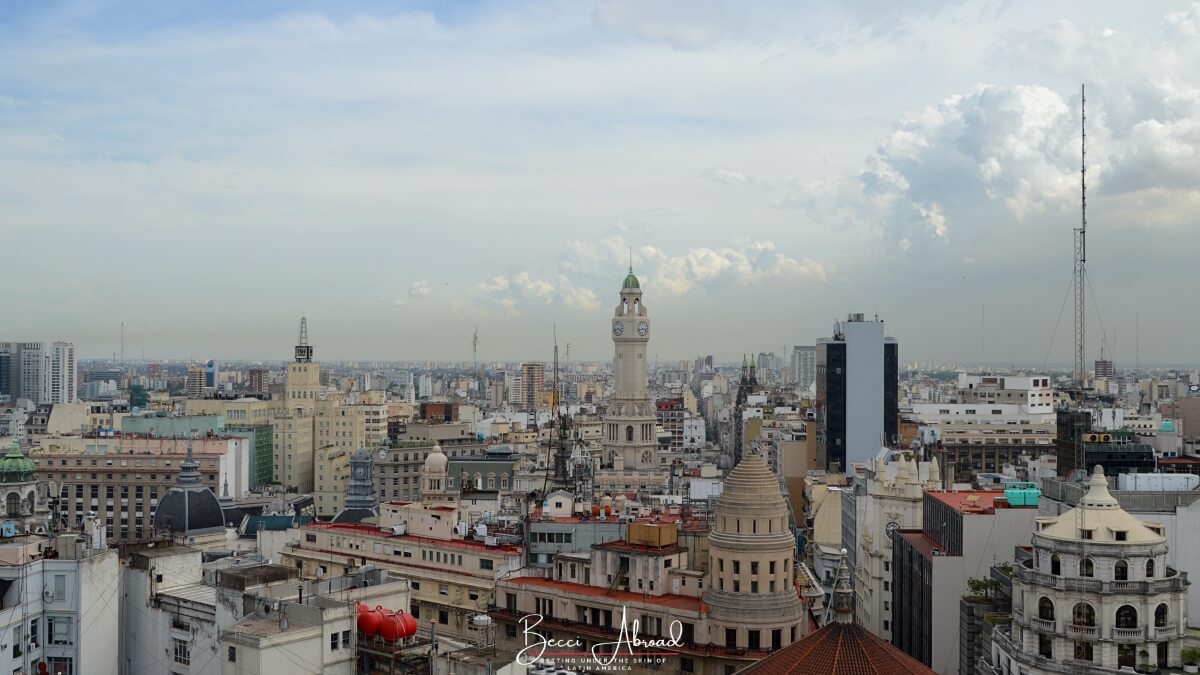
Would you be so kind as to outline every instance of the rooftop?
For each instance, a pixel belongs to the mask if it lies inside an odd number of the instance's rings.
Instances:
[[[933,539],[925,535],[922,530],[906,530],[902,529],[896,531],[896,534],[905,540],[925,557],[932,557],[934,549],[940,549],[940,545]]]
[[[762,674],[821,673],[827,675],[865,675],[933,674],[932,670],[858,625],[851,623],[832,623],[741,671],[741,673]]]
[[[1004,490],[959,490],[955,491],[935,490],[928,490],[925,494],[929,497],[941,502],[961,513],[977,515],[991,515],[998,509],[1036,508],[1034,506],[1026,507],[1010,505],[1005,498]]]
[[[341,532],[397,541],[406,541],[423,544],[479,551],[490,551],[511,554],[517,554],[521,553],[521,547],[509,544],[499,544],[491,547],[480,541],[463,539],[451,539],[447,540],[410,534],[399,535],[383,530],[376,526],[353,523],[314,522],[303,526],[305,530],[315,529]],[[307,548],[302,541],[301,548]]]
[[[520,585],[528,588],[543,589],[550,592],[558,592],[589,596],[599,599],[608,599],[613,605],[638,606],[660,606],[680,611],[701,612],[708,611],[702,599],[680,595],[666,594],[660,596],[617,590],[610,591],[605,587],[553,580],[541,577],[516,577],[503,580],[502,583]]]

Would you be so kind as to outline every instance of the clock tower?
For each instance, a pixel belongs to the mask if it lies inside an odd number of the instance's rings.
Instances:
[[[604,423],[604,461],[615,469],[651,469],[657,466],[656,416],[654,406],[647,393],[646,353],[651,329],[639,282],[631,267],[620,292],[620,300],[615,309],[610,329],[614,345],[614,391]]]

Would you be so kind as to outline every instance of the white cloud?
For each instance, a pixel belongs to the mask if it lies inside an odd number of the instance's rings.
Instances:
[[[431,290],[427,281],[425,280],[419,280],[411,286],[408,292],[409,297],[417,298],[418,297],[424,297],[430,294]]]

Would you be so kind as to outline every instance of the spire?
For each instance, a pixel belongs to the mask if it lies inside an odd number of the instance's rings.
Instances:
[[[848,551],[843,548],[841,552],[841,559],[836,576],[836,582],[832,602],[836,615],[835,621],[840,624],[852,624],[854,620],[853,593],[850,580],[850,574],[847,563]]]
[[[1102,465],[1095,465],[1089,484],[1089,490],[1080,501],[1080,506],[1085,508],[1108,509],[1119,509],[1119,501],[1111,495]]]
[[[180,472],[177,478],[176,485],[182,488],[201,486],[201,475],[199,471],[198,463],[194,461],[192,439],[188,440],[186,457],[184,461],[180,463]]]

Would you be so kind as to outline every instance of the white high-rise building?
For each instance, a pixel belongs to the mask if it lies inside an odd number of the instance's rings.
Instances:
[[[816,346],[794,346],[791,356],[791,367],[793,379],[797,386],[802,389],[807,389],[814,385],[816,377]]]
[[[419,376],[418,381],[418,386],[417,397],[423,399],[429,398],[433,392],[433,382],[430,374],[426,373]]]
[[[5,389],[12,399],[28,399],[36,404],[51,403],[72,403],[77,401],[77,369],[75,346],[68,342],[56,342],[48,344],[40,342],[0,342],[0,350],[4,356],[4,367],[0,368],[7,376]]]
[[[77,401],[77,374],[76,351],[75,346],[68,342],[53,342],[50,351],[51,355],[48,388],[50,403],[73,403]]]

